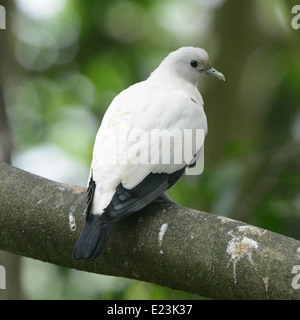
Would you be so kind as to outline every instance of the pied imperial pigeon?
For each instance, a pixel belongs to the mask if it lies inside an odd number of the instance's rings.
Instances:
[[[96,137],[88,182],[87,195],[86,220],[73,251],[73,259],[84,259],[92,261],[98,258],[106,244],[112,227],[114,223],[156,201],[171,201],[165,193],[187,170],[198,167],[198,173],[202,173],[203,163],[204,137],[207,132],[207,120],[203,107],[204,103],[197,87],[199,80],[209,75],[225,81],[224,75],[216,70],[211,66],[207,52],[201,48],[191,47],[183,47],[170,53],[150,75],[147,80],[134,84],[115,97],[105,114]],[[202,134],[203,138],[197,140],[199,130]],[[163,145],[162,140],[167,137],[168,143]]]

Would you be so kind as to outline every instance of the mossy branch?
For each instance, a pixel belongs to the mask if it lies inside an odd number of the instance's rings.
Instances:
[[[168,203],[155,203],[140,212],[134,214],[115,225],[112,232],[107,246],[97,262],[76,261],[72,259],[72,250],[84,222],[84,215],[86,192],[85,188],[57,183],[2,163],[0,167],[0,249],[36,259],[59,265],[95,273],[125,277],[154,283],[216,299],[300,299],[300,293],[297,270],[294,266],[300,265],[300,241],[237,221],[223,217],[182,207]],[[75,232],[70,230],[69,221],[70,214],[75,217],[77,228]]]

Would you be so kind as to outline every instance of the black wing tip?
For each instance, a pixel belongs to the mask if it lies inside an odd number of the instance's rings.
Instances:
[[[121,183],[117,186],[116,191],[108,207],[104,210],[110,218],[117,220],[115,221],[122,219],[128,215],[134,212],[138,211],[142,209],[158,198],[163,196],[164,192],[168,189],[181,177],[184,172],[186,167],[183,168],[170,174],[166,173],[149,173],[146,178],[133,188],[129,189],[125,188]]]
[[[163,195],[165,190],[169,188],[181,177],[185,170],[185,167],[171,174],[163,173],[150,173],[145,179],[132,189],[126,189],[121,183],[117,186],[116,191],[110,203],[105,209],[103,215],[97,215],[90,213],[96,185],[91,175],[91,177],[88,188],[87,215],[85,224],[78,239],[73,251],[73,258],[76,260],[84,259],[90,261],[94,261],[99,257],[107,242],[113,223],[123,218],[132,213],[140,210]]]
[[[91,211],[94,195],[96,187],[96,184],[94,180],[93,179],[93,175],[91,175],[91,176],[87,190],[87,199],[86,212],[85,212],[87,217],[89,216]]]

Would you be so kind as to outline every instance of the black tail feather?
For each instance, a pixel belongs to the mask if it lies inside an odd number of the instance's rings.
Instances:
[[[113,221],[105,219],[99,215],[90,214],[87,218],[85,224],[77,241],[74,248],[73,253],[73,258],[77,260],[82,259],[86,259],[90,261],[96,260],[98,258],[105,246],[109,237],[110,232],[113,225]]]

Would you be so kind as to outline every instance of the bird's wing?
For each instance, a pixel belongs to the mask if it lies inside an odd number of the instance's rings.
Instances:
[[[150,161],[141,161],[145,152],[151,153],[147,139],[133,138],[139,130],[149,136],[151,130],[176,130],[183,133],[185,129],[202,129],[206,132],[206,119],[202,105],[197,104],[185,91],[179,91],[168,93],[160,91],[153,95],[142,95],[141,91],[137,93],[138,99],[133,99],[130,104],[126,104],[122,99],[118,99],[118,107],[112,106],[108,112],[110,116],[105,118],[104,124],[97,135],[92,166],[95,189],[92,212],[100,214],[104,211],[116,220],[130,213],[141,209],[161,195],[178,180],[185,170],[186,166],[190,163],[200,147],[193,143],[192,148],[193,153],[188,160],[177,163],[172,161],[177,148],[162,149],[160,139],[150,146],[156,151]],[[121,136],[124,143],[116,147],[116,143],[112,137],[120,128],[123,124],[127,128]],[[101,160],[105,160],[118,156],[117,162],[103,164]],[[161,160],[170,156],[170,163],[165,163]],[[179,158],[183,159],[183,154],[179,152]]]
[[[166,173],[171,174],[190,164],[193,158],[202,147],[207,129],[207,123],[205,114],[202,105],[198,104],[184,91],[178,91],[167,94],[163,93],[142,113],[137,116],[130,134],[142,128],[142,138],[138,139],[133,138],[127,149],[128,159],[128,165],[123,173],[121,181],[124,187],[131,189],[137,185],[150,173]],[[149,160],[146,164],[144,160]]]

